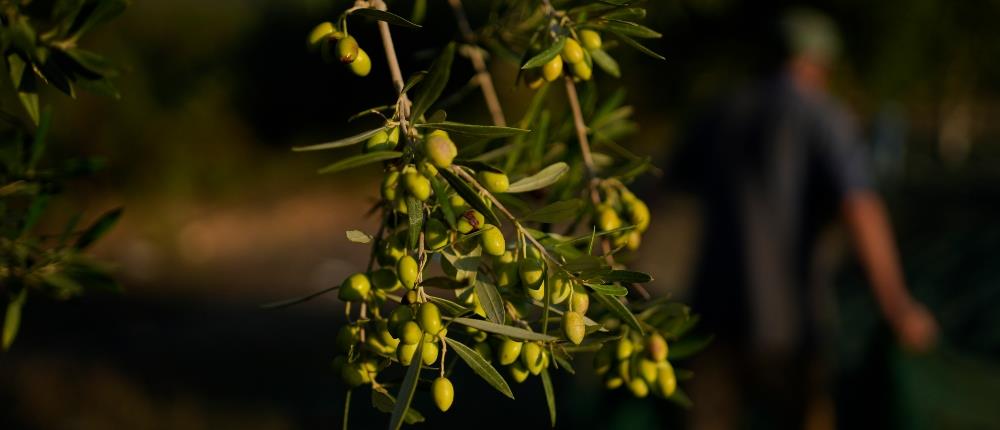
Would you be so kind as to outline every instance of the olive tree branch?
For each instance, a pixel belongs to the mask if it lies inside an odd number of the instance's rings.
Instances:
[[[477,73],[477,78],[482,92],[493,121],[494,125],[499,126],[506,126],[506,121],[492,79],[485,62],[481,51],[475,43],[476,37],[471,27],[463,7],[461,0],[449,0],[459,27],[464,39],[470,44],[470,49],[466,50],[470,59]]]

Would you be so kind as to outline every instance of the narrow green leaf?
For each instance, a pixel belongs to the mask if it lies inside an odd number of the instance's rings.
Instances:
[[[520,69],[524,70],[537,67],[541,67],[561,52],[565,44],[565,37],[559,37],[547,48],[527,61]]]
[[[111,210],[102,215],[78,237],[74,245],[75,249],[85,249],[107,232],[119,219],[123,212],[123,208],[119,207]]]
[[[411,76],[407,81],[404,86],[401,92],[404,93],[408,92],[414,86],[421,81],[426,77],[427,73],[426,71],[420,71]]]
[[[589,287],[596,292],[612,296],[626,296],[628,292],[627,288],[617,285],[608,285],[588,283],[584,285]]]
[[[662,34],[642,25],[632,22],[615,19],[606,19],[598,25],[606,30],[616,33],[638,38],[661,38]]]
[[[387,11],[380,10],[372,8],[359,8],[361,9],[356,9],[351,12],[352,15],[357,15],[372,19],[386,22],[397,26],[415,29],[421,28],[421,26],[406,19]]]
[[[420,234],[422,230],[424,220],[423,203],[412,196],[408,196],[406,199],[409,224],[408,233],[409,249],[417,249]]]
[[[670,343],[669,356],[669,360],[678,360],[690,357],[709,346],[714,339],[714,335],[704,335],[702,336],[690,336],[674,342]]]
[[[366,244],[371,242],[372,238],[371,236],[359,230],[347,230],[346,235],[347,239],[352,242]]]
[[[523,178],[510,184],[507,193],[517,193],[537,190],[551,185],[557,182],[570,170],[568,165],[563,162],[557,162],[546,167],[537,173],[533,175]]]
[[[673,394],[669,397],[667,399],[677,404],[686,409],[690,409],[693,405],[693,403],[683,390],[678,387]]]
[[[50,200],[50,196],[46,194],[41,194],[34,198],[24,217],[23,224],[21,231],[21,235],[22,237],[28,233],[37,223],[47,207]]]
[[[119,73],[119,69],[113,64],[101,56],[93,52],[78,48],[73,48],[62,51],[81,67],[95,76],[93,77],[116,77]]]
[[[372,389],[372,405],[381,412],[391,413],[396,403],[395,398],[389,394],[378,390]],[[410,407],[407,411],[404,418],[406,424],[415,424],[425,421],[425,417],[418,411]]]
[[[82,23],[77,29],[73,36],[74,39],[85,33],[95,27],[121,14],[125,9],[128,3],[126,0],[104,0],[96,2],[96,5],[82,19]]]
[[[620,78],[620,68],[616,60],[610,56],[607,52],[601,49],[591,50],[590,53],[593,60],[600,68],[613,77]]]
[[[555,396],[552,382],[547,368],[543,368],[540,374],[549,412],[552,428],[555,428],[556,424],[556,411]]]
[[[479,353],[458,341],[451,338],[446,337],[445,341],[473,371],[493,387],[510,399],[515,399],[508,384],[505,380],[493,366],[482,357]]]
[[[292,147],[292,150],[297,152],[323,150],[344,147],[356,144],[365,141],[376,134],[386,129],[385,127],[381,127],[345,138],[334,141],[313,145]]]
[[[530,130],[520,128],[508,127],[467,124],[448,121],[441,122],[425,123],[416,125],[417,128],[439,129],[451,133],[476,137],[497,138],[529,133]]]
[[[614,33],[617,37],[625,43],[629,45],[643,53],[653,58],[661,60],[665,60],[665,57],[655,52],[636,41],[630,37],[626,35],[619,33]]]
[[[340,285],[335,285],[304,296],[292,298],[264,304],[259,306],[260,309],[276,309],[285,307],[307,301],[332,291],[339,289]]]
[[[625,270],[614,270],[606,274],[601,275],[599,279],[606,283],[620,282],[631,283],[646,283],[650,282],[654,279],[648,274],[641,272]]]
[[[447,191],[443,183],[436,177],[431,177],[430,180],[435,197],[448,225],[453,229],[456,228],[457,222],[455,211],[450,202]]]
[[[401,427],[412,400],[415,391],[423,361],[418,357],[422,357],[422,351],[424,342],[419,342],[416,351],[413,353],[415,358],[411,363],[407,370],[397,395],[397,400],[392,411],[389,427],[390,430],[397,430]]]
[[[352,393],[353,390],[347,389],[345,397],[344,408],[342,424],[342,430],[349,430],[348,426],[348,422]]]
[[[80,77],[75,81],[75,85],[80,88],[93,94],[106,97],[117,100],[121,98],[120,92],[111,80],[107,78],[93,79],[87,79]]]
[[[503,300],[499,292],[494,285],[481,281],[477,281],[474,287],[475,293],[489,320],[498,324],[503,324],[505,321],[505,313]]]
[[[639,333],[640,337],[644,335],[644,330],[634,315],[618,298],[597,292],[591,295],[591,297],[597,298],[608,310],[615,314],[623,321]]]
[[[344,159],[317,170],[319,174],[327,174],[353,168],[372,163],[392,159],[398,158],[402,156],[402,152],[394,151],[382,151],[358,155]]]
[[[411,108],[411,118],[420,118],[440,96],[446,85],[450,76],[450,71],[454,56],[455,50],[455,43],[450,43],[445,48],[441,54],[432,65],[422,85],[418,87],[419,91],[417,93]]]
[[[504,335],[512,338],[525,340],[552,341],[558,340],[558,338],[551,336],[529,331],[521,328],[493,323],[488,321],[461,317],[452,319],[454,322],[488,332]]]
[[[435,303],[440,308],[448,314],[455,316],[461,315],[467,313],[469,309],[453,301],[438,297],[437,296],[429,295],[428,298],[429,301]]]
[[[448,169],[440,169],[439,172],[448,182],[457,193],[474,209],[483,214],[487,222],[496,226],[500,226],[500,220],[488,206],[486,206],[479,196],[471,187],[471,186]]]
[[[52,108],[45,108],[41,113],[38,126],[35,131],[32,143],[31,152],[27,167],[29,170],[33,170],[41,159],[46,147],[48,133],[51,127],[52,119]]]
[[[26,299],[27,295],[27,289],[22,289],[7,305],[4,321],[2,336],[2,350],[8,350],[19,330],[21,319],[21,310]]]
[[[629,7],[625,8],[616,9],[602,15],[601,17],[607,19],[643,20],[647,15],[645,9],[637,7]]]

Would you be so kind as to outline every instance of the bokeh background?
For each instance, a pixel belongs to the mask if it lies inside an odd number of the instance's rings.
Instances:
[[[338,153],[291,153],[290,147],[344,136],[371,124],[345,122],[352,113],[391,100],[392,92],[374,25],[352,24],[352,31],[374,60],[373,74],[362,80],[307,53],[303,38],[317,22],[335,17],[348,2],[323,0],[137,0],[124,15],[86,39],[83,46],[108,55],[127,70],[117,81],[123,95],[119,102],[83,94],[75,101],[49,93],[55,112],[54,152],[105,158],[108,167],[94,179],[74,184],[59,204],[85,208],[91,217],[119,204],[127,208],[123,220],[94,252],[115,263],[125,294],[87,297],[66,303],[30,301],[17,343],[0,361],[0,428],[63,429],[331,428],[341,423],[343,390],[328,368],[342,308],[333,295],[283,310],[261,311],[258,305],[330,286],[365,263],[366,249],[343,238],[345,229],[374,230],[374,221],[362,216],[378,193],[374,168],[318,177],[314,170],[338,158]],[[1000,2],[985,0],[830,0],[810,3],[834,18],[843,32],[844,52],[834,74],[833,92],[851,108],[863,126],[897,234],[909,285],[941,321],[944,342],[936,352],[917,358],[897,349],[846,246],[838,253],[842,268],[837,284],[841,335],[837,352],[836,414],[839,427],[1000,429],[1000,411],[994,405],[1000,386],[1000,199],[1000,30]],[[625,87],[641,130],[627,143],[635,152],[653,157],[664,167],[689,121],[711,98],[754,77],[770,50],[763,30],[790,5],[785,2],[718,0],[650,1],[647,25],[665,34],[649,45],[668,59],[662,63],[623,48],[611,52],[622,64],[625,78],[619,81],[597,73],[601,91]],[[655,273],[655,291],[684,296],[696,253],[699,219],[694,206],[686,196],[662,194],[647,177],[642,196],[657,203],[641,266]],[[632,400],[623,393],[603,393],[592,376],[557,379],[560,428],[659,428],[684,425],[684,410],[654,399]],[[461,375],[455,409],[447,415],[431,413],[428,428],[546,427],[547,412],[537,379],[515,388],[518,403],[510,402],[468,374]],[[437,46],[458,36],[447,2],[431,0],[423,31],[394,29],[404,73],[425,69]],[[499,62],[492,69],[509,118],[517,118],[531,93],[514,85],[515,65]],[[453,112],[468,122],[489,122],[477,90],[454,102]],[[388,417],[371,410],[365,398],[356,399],[351,415],[356,428],[379,428]],[[461,92],[472,71],[467,62],[457,60],[449,93]],[[483,21],[487,2],[466,1],[474,25]],[[409,1],[389,2],[407,15]]]

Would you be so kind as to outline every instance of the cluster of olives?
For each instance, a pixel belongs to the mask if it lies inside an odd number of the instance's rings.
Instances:
[[[367,76],[370,72],[372,66],[370,57],[358,44],[355,38],[349,35],[344,31],[337,30],[331,22],[323,22],[315,27],[308,36],[308,47],[313,51],[320,51],[322,58],[329,63],[337,61],[348,66],[353,73],[361,77]]]
[[[559,78],[563,73],[565,66],[577,78],[581,80],[588,80],[592,77],[593,67],[593,62],[590,52],[601,48],[602,42],[600,34],[593,30],[585,29],[578,32],[579,40],[572,37],[566,37],[565,42],[560,54],[555,56],[543,65],[541,69],[541,76],[534,79],[529,79],[529,87],[535,89],[541,86],[545,81],[552,82]]]
[[[613,189],[606,190],[608,197],[597,207],[595,217],[597,227],[604,232],[612,232],[625,226],[623,219],[627,220],[635,228],[611,233],[616,248],[624,247],[634,251],[640,246],[642,234],[648,229],[650,222],[650,212],[648,206],[640,199],[623,187],[617,190]]]
[[[615,343],[607,343],[595,354],[594,367],[596,373],[604,378],[605,387],[613,390],[625,385],[636,397],[643,398],[652,392],[663,397],[671,397],[676,389],[676,376],[673,368],[668,359],[668,345],[661,333],[653,332],[644,337],[627,333]]]

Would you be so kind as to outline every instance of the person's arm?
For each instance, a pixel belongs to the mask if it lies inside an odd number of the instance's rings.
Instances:
[[[906,288],[891,228],[882,199],[876,193],[869,191],[855,191],[844,196],[842,203],[842,212],[852,237],[856,252],[866,272],[872,289],[882,313],[904,346],[915,351],[925,351],[934,346],[937,334],[937,325],[933,317],[924,306],[912,298]]]

